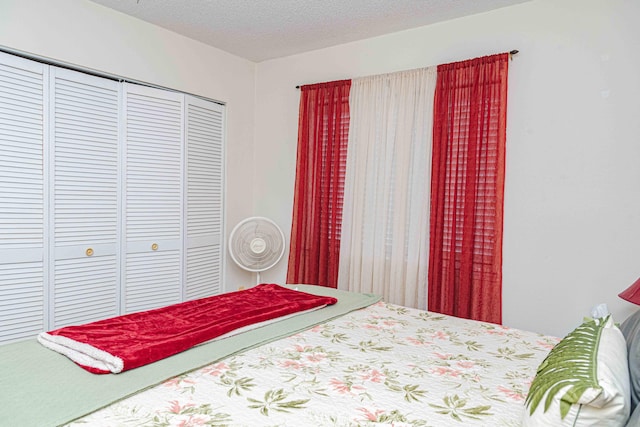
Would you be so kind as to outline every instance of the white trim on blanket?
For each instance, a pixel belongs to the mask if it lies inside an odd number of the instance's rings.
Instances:
[[[55,335],[51,335],[46,332],[42,332],[38,335],[37,339],[42,345],[65,356],[80,365],[98,369],[114,373],[119,373],[123,371],[124,364],[122,359],[107,352],[99,349],[91,345],[74,340],[63,336]]]

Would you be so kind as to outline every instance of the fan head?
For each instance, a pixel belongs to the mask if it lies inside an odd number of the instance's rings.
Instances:
[[[285,248],[285,240],[284,235],[280,228],[270,219],[263,217],[250,217],[242,221],[235,226],[230,235],[229,242],[229,248],[230,254],[235,263],[242,268],[248,271],[255,272],[262,272],[274,266],[282,258]]]

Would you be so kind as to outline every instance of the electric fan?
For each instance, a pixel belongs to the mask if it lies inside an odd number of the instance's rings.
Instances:
[[[251,217],[243,220],[235,226],[230,235],[229,242],[229,248],[230,254],[235,263],[243,269],[257,274],[256,281],[260,285],[260,273],[267,270],[277,264],[284,254],[285,246],[285,239],[283,233],[276,223],[269,219],[264,217]]]

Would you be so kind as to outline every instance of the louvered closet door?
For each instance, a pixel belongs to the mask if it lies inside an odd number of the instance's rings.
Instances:
[[[44,307],[45,295],[44,282],[44,229],[45,207],[44,200],[44,164],[43,147],[46,110],[44,102],[45,92],[46,68],[40,64],[0,53],[0,344],[33,336],[44,329],[46,315]]]
[[[53,171],[51,184],[52,258],[50,271],[51,305],[51,328],[83,323],[117,315],[119,311],[119,212],[119,122],[120,88],[116,82],[62,69],[51,67],[51,127],[50,147]]]
[[[183,95],[139,86],[125,85],[125,171],[125,209],[124,226],[126,239],[124,281],[124,309],[126,313],[154,308],[182,301],[182,158],[183,136]]]
[[[223,209],[223,168],[224,106],[187,96],[186,103],[187,191],[186,198],[187,202],[186,225],[187,229],[186,256],[186,278],[185,299],[194,299],[221,293]]]

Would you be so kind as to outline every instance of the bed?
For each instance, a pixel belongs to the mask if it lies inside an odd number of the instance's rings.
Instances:
[[[44,353],[56,367],[42,367],[39,372],[13,373],[15,383],[20,375],[28,375],[25,388],[15,387],[14,397],[0,412],[1,420],[16,418],[16,425],[58,425],[81,426],[180,426],[199,425],[222,426],[371,426],[384,425],[439,426],[520,426],[525,412],[524,402],[537,369],[560,339],[493,324],[471,321],[386,303],[371,295],[351,294],[331,289],[298,285],[294,287],[310,293],[337,296],[338,304],[188,350],[174,357],[116,375],[95,375],[84,372],[63,357],[45,349],[34,351],[42,358]],[[49,394],[64,395],[68,383],[81,385],[71,400],[34,406],[33,401],[45,402]],[[81,403],[94,393],[102,393],[113,387],[117,395],[108,395],[83,407]],[[26,394],[37,380],[47,390]],[[222,355],[215,347],[239,341]],[[70,406],[72,410],[58,411],[57,406]],[[12,355],[0,351],[0,361]],[[15,346],[13,352],[14,358],[21,353]],[[134,383],[129,390],[121,385]],[[10,390],[4,382],[2,392]]]

